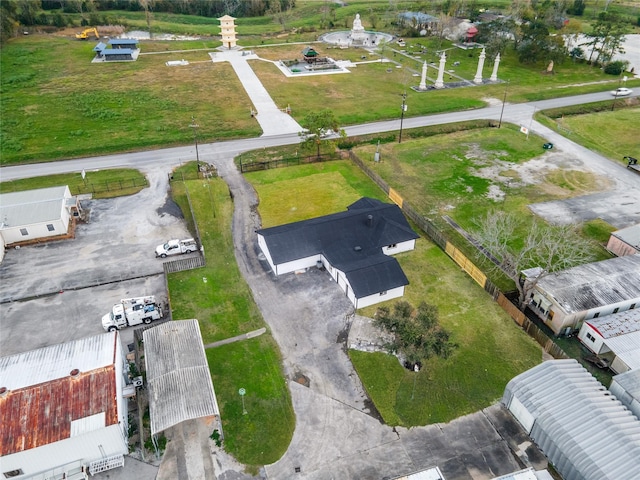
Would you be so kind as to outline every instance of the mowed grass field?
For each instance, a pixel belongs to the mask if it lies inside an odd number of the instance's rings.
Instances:
[[[466,276],[444,252],[423,237],[418,241],[416,250],[397,256],[410,282],[404,298],[416,305],[422,301],[438,306],[442,325],[449,329],[459,347],[450,359],[431,359],[417,375],[404,369],[395,357],[380,353],[374,354],[351,351],[350,355],[364,385],[386,422],[391,425],[414,426],[437,422],[445,422],[487,406],[499,399],[506,384],[511,378],[541,361],[541,350],[491,299],[483,289]],[[346,210],[347,205],[365,195],[385,200],[383,192],[349,161],[330,162],[251,173],[244,176],[255,186],[260,200],[259,211],[265,227]],[[358,313],[372,316],[376,308],[370,307]]]
[[[249,290],[236,265],[231,230],[233,203],[226,183],[220,179],[172,182],[172,194],[187,216],[188,209],[185,188],[189,191],[206,254],[206,266],[197,270],[168,274],[168,283],[173,319],[198,319],[205,344],[257,330],[266,326]],[[295,417],[281,365],[279,349],[272,336],[268,332],[257,337],[206,350],[209,365],[223,423],[225,449],[256,474],[258,466],[274,462],[282,456],[289,444],[295,424]],[[246,389],[245,407],[250,413],[243,416],[242,399],[238,393],[240,388]]]
[[[0,163],[6,165],[188,144],[193,142],[192,115],[197,120],[199,141],[204,143],[233,138],[257,137],[262,133],[257,121],[249,115],[252,104],[232,68],[226,63],[212,63],[209,55],[219,44],[219,28],[212,19],[159,14],[154,20],[154,32],[210,35],[202,39],[190,41],[141,41],[141,54],[136,62],[92,63],[94,41],[83,42],[68,36],[37,34],[12,39],[0,49],[1,126]],[[437,51],[446,50],[448,57],[446,83],[460,81],[455,75],[471,80],[475,72],[479,52],[456,49],[448,42],[435,39],[408,39],[404,52],[394,43],[382,53],[393,63],[373,63],[357,65],[347,74],[286,78],[274,65],[257,60],[250,63],[279,107],[291,106],[294,118],[300,121],[309,113],[322,108],[330,108],[343,125],[348,125],[398,117],[403,92],[407,93],[408,116],[483,107],[489,99],[502,100],[506,91],[509,102],[516,102],[611,89],[618,79],[586,65],[569,63],[557,65],[554,75],[545,75],[544,65],[521,65],[510,52],[503,55],[498,76],[504,83],[417,93],[410,88],[419,84],[422,62],[437,63]],[[290,27],[310,32],[278,35],[279,26],[269,19],[239,19],[239,43],[270,60],[302,58],[301,50],[323,32],[312,25],[323,15],[321,5],[302,1],[292,16]],[[344,50],[313,42],[320,53],[338,60],[380,59],[379,54],[359,49]],[[335,9],[334,31],[346,27],[364,2]],[[143,12],[115,12],[133,28],[143,28]],[[363,15],[365,27],[376,13],[383,31],[389,16],[379,1],[370,8],[384,10]],[[189,61],[189,66],[167,67],[166,61],[183,59]],[[483,75],[486,79],[491,75],[492,59],[487,59]],[[432,65],[427,74],[433,80],[438,73]],[[640,80],[630,79],[627,86],[640,85]]]

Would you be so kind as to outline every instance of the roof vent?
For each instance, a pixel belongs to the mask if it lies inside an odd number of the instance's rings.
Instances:
[[[369,214],[368,216],[367,214],[367,225],[370,227],[374,226],[373,225],[373,215]]]
[[[76,368],[76,369],[71,370],[70,375],[70,376],[75,377],[76,377],[80,374],[80,370]]]
[[[0,387],[0,397],[3,397],[7,395],[8,393],[8,389],[5,387]]]
[[[354,251],[358,252],[362,250],[362,247],[360,246],[355,246],[354,249]]]

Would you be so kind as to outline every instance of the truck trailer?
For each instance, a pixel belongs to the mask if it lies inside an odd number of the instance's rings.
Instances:
[[[112,331],[126,327],[142,324],[148,324],[155,320],[160,319],[164,316],[162,310],[154,295],[127,299],[123,299],[118,303],[113,306],[111,312],[106,314],[102,318],[102,324],[105,331]]]

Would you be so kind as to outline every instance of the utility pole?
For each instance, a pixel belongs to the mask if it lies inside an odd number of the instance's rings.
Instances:
[[[196,154],[197,164],[197,169],[198,175],[200,171],[199,160],[198,146],[197,135],[197,129],[199,126],[196,122],[194,116],[192,116],[192,122],[189,126],[193,128],[194,134],[194,138]]]
[[[406,101],[406,96],[407,96],[406,92],[402,94],[401,119],[399,135],[399,139],[398,143],[401,143],[402,138],[402,134],[403,122],[404,114],[407,108]]]
[[[509,84],[509,80],[507,80],[507,82],[505,86],[504,96],[503,99],[502,106],[499,123],[498,128],[501,128],[502,118],[503,120],[503,114],[505,106],[507,94],[507,88]]]

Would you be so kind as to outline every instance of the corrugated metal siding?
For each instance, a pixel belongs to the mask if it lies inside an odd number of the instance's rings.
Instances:
[[[219,416],[219,410],[197,320],[185,320],[164,323],[144,331],[143,335],[149,395],[151,427],[152,434],[156,434],[183,421],[204,416]]]
[[[586,264],[543,277],[536,285],[536,289],[542,292],[546,292],[553,297],[566,313],[576,313],[606,305],[611,305],[633,299],[640,299],[640,255],[632,255]]]
[[[72,369],[79,369],[82,373],[114,364],[115,343],[117,339],[117,332],[110,332],[75,341],[43,348],[7,357],[0,357],[0,387],[5,387],[10,390],[14,390],[69,376]]]
[[[508,382],[502,402],[507,406],[514,395],[536,419],[530,435],[566,480],[619,480],[640,478],[640,422],[575,360],[554,360],[541,364]]]

